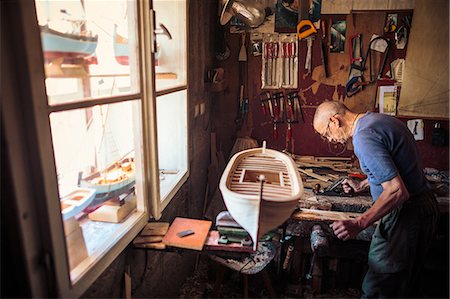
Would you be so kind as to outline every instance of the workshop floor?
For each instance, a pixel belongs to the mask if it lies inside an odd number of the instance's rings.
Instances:
[[[214,276],[216,272],[215,266],[211,260],[201,257],[197,269],[186,281],[180,290],[179,298],[213,298],[213,291],[215,279]],[[272,282],[278,298],[354,298],[360,298],[360,291],[356,289],[333,290],[329,290],[325,293],[319,294],[310,294],[308,290],[304,290],[302,295],[297,295],[289,294],[281,283],[277,283],[273,280]],[[238,272],[234,271],[227,271],[224,280],[219,296],[219,298],[243,298],[243,284]],[[249,298],[270,298],[268,293],[264,287],[262,279],[257,275],[249,276]]]

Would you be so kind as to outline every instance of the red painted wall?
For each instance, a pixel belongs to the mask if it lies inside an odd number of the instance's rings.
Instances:
[[[246,62],[244,74],[238,72],[242,71],[238,66],[238,54],[240,47],[240,34],[230,34],[227,41],[231,50],[231,57],[220,64],[225,70],[225,76],[229,83],[228,89],[217,97],[218,102],[227,103],[222,105],[222,110],[215,114],[219,117],[216,121],[217,124],[228,122],[226,115],[237,115],[239,92],[240,81],[243,76],[246,88],[244,95],[249,98],[249,113],[247,117],[247,128],[241,128],[237,135],[249,135],[260,143],[265,140],[269,148],[288,151],[300,155],[327,156],[352,156],[354,152],[341,145],[332,145],[322,140],[320,136],[313,131],[312,120],[317,106],[324,101],[332,99],[334,93],[346,83],[334,85],[320,84],[315,94],[310,87],[315,81],[309,76],[303,76],[305,69],[299,68],[299,88],[295,90],[269,90],[272,94],[279,91],[284,91],[286,97],[288,92],[305,90],[302,95],[301,100],[304,117],[304,123],[299,117],[299,123],[292,125],[293,136],[291,144],[287,142],[286,137],[287,123],[277,124],[278,138],[274,140],[273,131],[273,124],[269,115],[263,115],[261,109],[259,95],[262,91],[261,86],[261,67],[262,61],[261,56],[254,57],[248,49],[248,61]],[[423,161],[424,167],[431,167],[441,170],[449,170],[449,146],[440,147],[431,145],[431,138],[433,126],[437,120],[424,120],[425,140],[417,142]],[[368,110],[373,110],[372,103],[375,94],[364,90],[359,97],[355,97],[344,99],[344,103],[357,112],[364,112]],[[316,39],[313,48],[312,63],[313,67],[321,65],[320,44]],[[406,50],[392,50],[387,63],[398,57],[405,57]],[[300,66],[303,66],[306,54],[306,46],[300,42],[300,51],[299,56]],[[218,136],[220,144],[225,144],[225,153],[230,143],[229,137],[220,139],[220,135],[227,135],[219,132]],[[345,56],[341,56],[339,64],[343,67],[348,63],[348,49]],[[438,120],[448,135],[449,120]],[[368,21],[361,19],[371,17],[363,14],[356,19],[363,25]],[[247,48],[251,47],[247,36]],[[407,118],[401,118],[406,124]],[[362,44],[367,44],[365,39]],[[226,106],[227,112],[223,110]]]

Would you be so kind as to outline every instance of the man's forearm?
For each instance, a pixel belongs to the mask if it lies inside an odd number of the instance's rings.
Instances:
[[[400,183],[394,180],[391,182],[387,182],[386,185],[383,185],[384,190],[379,197],[375,202],[372,207],[362,214],[357,220],[359,222],[363,229],[371,225],[376,221],[386,215],[394,209],[402,204],[406,200],[409,198],[409,194],[404,186],[402,180]]]

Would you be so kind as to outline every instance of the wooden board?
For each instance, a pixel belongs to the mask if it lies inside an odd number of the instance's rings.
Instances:
[[[66,234],[66,244],[68,253],[70,269],[73,269],[85,259],[88,257],[87,249],[82,230],[77,221],[71,216],[71,225],[72,229],[70,233]],[[68,223],[65,220],[64,223]]]
[[[118,205],[109,205],[105,204],[93,212],[89,214],[89,219],[95,221],[107,222],[118,223],[122,221],[126,217],[136,208],[136,198],[128,200],[122,206]]]
[[[163,239],[163,243],[169,246],[177,247],[196,250],[202,250],[204,244],[208,235],[208,233],[212,223],[211,221],[201,220],[186,218],[177,217],[170,226],[168,231]],[[190,230],[194,231],[194,234],[184,237],[180,237],[176,234],[186,230]]]
[[[319,221],[332,222],[342,220],[349,220],[354,219],[361,215],[361,213],[344,212],[330,211],[319,210],[305,209],[301,208],[300,211],[294,213],[291,218],[295,220],[310,221]]]
[[[135,244],[133,245],[137,248],[152,249],[164,250],[166,247],[166,246],[163,242],[159,242],[157,243],[151,243],[139,244]]]
[[[155,243],[162,242],[163,236],[143,236],[139,235],[133,240],[133,244],[138,244]]]
[[[165,222],[151,222],[146,225],[142,231],[141,230],[140,236],[164,236],[167,232],[169,227],[169,223]]]

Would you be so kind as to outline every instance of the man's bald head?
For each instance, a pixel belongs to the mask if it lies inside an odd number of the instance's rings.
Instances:
[[[349,110],[342,102],[336,101],[326,101],[319,105],[315,113],[313,122],[313,126],[316,131],[321,134],[325,131],[331,117],[337,114],[343,115]]]

